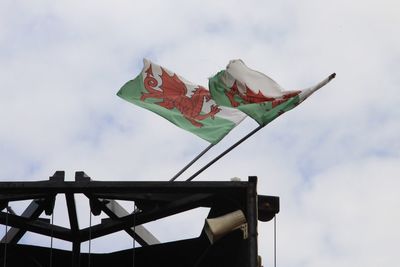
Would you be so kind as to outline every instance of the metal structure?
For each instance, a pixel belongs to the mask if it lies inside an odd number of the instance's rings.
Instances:
[[[57,171],[49,180],[30,182],[0,182],[0,223],[10,228],[0,243],[0,263],[7,267],[22,266],[49,266],[49,254],[51,253],[52,266],[63,267],[91,266],[95,267],[110,266],[135,266],[139,267],[178,266],[196,267],[207,266],[255,267],[260,266],[257,249],[257,221],[270,221],[279,211],[279,197],[257,195],[257,177],[249,177],[249,181],[213,182],[157,182],[95,181],[82,172],[76,172],[74,181],[65,181],[63,171]],[[245,217],[246,227],[227,229],[218,241],[211,243],[203,229],[197,238],[162,243],[141,225],[199,207],[206,207],[210,208],[207,218],[217,218],[235,211],[242,211]],[[141,247],[109,253],[87,255],[80,251],[81,243],[123,230],[139,243]],[[26,231],[72,242],[72,251],[17,244]],[[84,228],[79,227],[75,194],[85,195],[88,199],[92,215],[98,215],[103,212],[110,217],[101,221],[101,223]],[[70,227],[68,228],[52,224],[49,220],[39,218],[43,212],[48,215],[52,214],[57,194],[65,194]],[[33,200],[21,215],[16,215],[9,207],[9,203],[21,200]],[[118,200],[133,201],[137,208],[130,214],[118,204]]]

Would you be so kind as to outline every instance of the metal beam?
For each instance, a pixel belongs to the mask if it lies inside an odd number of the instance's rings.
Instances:
[[[133,227],[128,231],[128,235],[130,231],[131,232],[131,236],[135,238],[142,246],[149,245],[159,244],[161,242],[153,235],[142,225],[138,225]],[[129,212],[124,209],[117,201],[113,200],[105,200],[105,206],[102,210],[111,218],[117,218],[124,217],[130,214],[129,213]]]
[[[131,214],[117,219],[104,221],[100,224],[91,227],[91,229],[89,228],[82,229],[80,232],[80,239],[82,243],[88,240],[90,235],[92,239],[99,237],[132,227],[134,224],[139,225],[162,218],[192,209],[199,207],[204,206],[205,202],[211,198],[214,194],[195,194],[195,195],[175,201],[164,206],[150,211],[136,214]]]
[[[45,193],[49,194],[68,193],[96,194],[109,193],[117,193],[115,194],[129,193],[133,194],[146,192],[150,194],[165,194],[165,192],[172,194],[213,193],[233,192],[233,190],[246,190],[247,186],[247,182],[198,182],[194,183],[180,182],[169,183],[163,182],[139,182],[119,181],[115,182],[93,181],[37,181],[35,182],[0,182],[0,194],[26,194]]]
[[[74,194],[70,193],[66,193],[65,195],[67,207],[69,218],[71,231],[73,234],[77,234],[79,231],[79,224],[76,210],[76,206],[75,201]]]
[[[81,247],[81,243],[77,241],[73,241],[75,242],[72,242],[72,267],[79,267],[80,265],[80,257]]]
[[[0,202],[5,201],[17,201],[24,200],[39,199],[48,197],[50,195],[47,193],[37,193],[33,194],[0,194]]]
[[[247,207],[246,207],[248,231],[248,247],[249,267],[255,267],[259,266],[258,263],[258,244],[257,221],[258,223],[257,216],[257,176],[249,176],[249,184],[246,197]]]
[[[6,212],[0,212],[0,224],[5,224],[7,220],[8,225],[14,227],[18,228],[22,228],[26,231],[30,231],[36,233],[48,236],[53,236],[53,237],[68,241],[73,241],[73,237],[71,233],[70,229],[58,226],[39,220],[33,220],[29,218],[26,218],[15,215],[4,213]]]
[[[92,202],[104,212],[112,219],[117,219],[126,216],[130,214],[120,205],[116,201],[112,200],[108,200],[102,199],[100,200],[94,197],[87,195],[91,202]],[[156,244],[160,242],[146,229],[142,225],[138,225],[130,228],[123,229],[142,246],[146,246],[150,244]],[[103,219],[102,223],[108,219]]]
[[[136,201],[169,202],[186,196],[190,194],[185,194],[173,193],[175,194],[167,193],[163,193],[165,194],[159,193],[131,193],[127,192],[129,193],[96,193],[91,196],[96,197],[100,199],[110,199],[119,200]]]
[[[100,200],[92,195],[86,194],[89,199],[90,207],[93,214],[99,215],[102,209],[110,218],[117,219],[129,215],[129,214],[119,203],[114,200],[102,199]],[[142,246],[144,246],[161,243],[143,226],[139,225],[125,230],[128,234],[138,242]],[[155,201],[154,195],[146,193],[131,194],[110,194],[104,193],[102,194],[107,195],[111,198],[116,199],[121,199],[136,200],[141,197],[142,200],[150,200]],[[91,181],[91,178],[83,172],[75,172],[75,180],[82,182]],[[165,194],[168,198],[167,200],[163,199],[165,201],[171,201],[171,195]],[[162,197],[164,194],[158,194],[157,197]],[[133,194],[138,198],[131,198]],[[95,211],[92,209],[96,209]]]
[[[44,211],[43,206],[40,205],[37,200],[33,200],[21,215],[21,217],[28,218],[34,220],[38,218],[43,211]],[[7,243],[12,244],[17,244],[18,242],[26,232],[26,230],[13,227],[12,227],[8,230],[7,235]],[[1,243],[5,243],[6,241],[6,236],[4,236],[0,242]],[[12,214],[8,214],[9,217]]]

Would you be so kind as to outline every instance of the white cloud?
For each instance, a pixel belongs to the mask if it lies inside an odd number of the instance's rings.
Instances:
[[[281,195],[281,211],[278,222],[279,261],[282,266],[302,265],[351,266],[395,265],[398,213],[397,181],[400,141],[398,78],[400,62],[400,38],[397,32],[399,5],[397,1],[304,1],[268,1],[147,1],[143,2],[119,1],[3,1],[0,5],[0,78],[1,82],[0,115],[0,180],[34,180],[45,179],[58,169],[67,170],[68,179],[72,178],[74,170],[84,170],[95,179],[168,180],[208,144],[157,116],[123,101],[115,96],[116,91],[142,69],[142,58],[147,57],[194,82],[206,85],[207,77],[224,68],[231,58],[241,58],[251,67],[269,75],[286,89],[304,88],[313,84],[335,71],[338,77],[294,110],[280,117],[199,176],[197,180],[216,180],[259,175],[259,194]],[[193,167],[198,168],[257,125],[248,119]],[[260,224],[260,255],[271,265],[271,223]]]

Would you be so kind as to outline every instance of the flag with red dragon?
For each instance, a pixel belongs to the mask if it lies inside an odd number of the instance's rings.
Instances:
[[[247,116],[242,112],[232,108],[219,106],[212,100],[210,92],[203,87],[192,83],[165,68],[144,59],[144,66],[142,72],[134,79],[126,83],[119,91],[117,95],[126,100],[132,103],[152,111],[165,118],[179,127],[195,134],[213,144],[219,142],[232,129],[243,120]]]
[[[239,109],[255,120],[261,125],[264,126],[279,116],[283,113],[292,109],[302,102],[313,93],[317,90],[322,87],[335,77],[334,73],[324,80],[312,87],[302,90],[286,91],[272,79],[260,72],[251,69],[246,66],[242,60],[231,60],[226,69],[221,71],[209,80],[209,86],[211,94],[216,103],[221,106],[232,107]]]

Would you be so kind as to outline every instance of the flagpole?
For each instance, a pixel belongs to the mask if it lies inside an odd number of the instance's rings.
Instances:
[[[207,147],[200,153],[190,162],[169,180],[170,181],[174,181],[185,171],[192,165],[201,157],[209,150],[215,145],[213,144],[211,144]]]
[[[186,180],[186,181],[190,181],[192,180],[201,173],[217,161],[228,153],[239,145],[257,132],[262,129],[265,125],[260,125],[248,134],[234,144],[216,157],[200,169]]]

